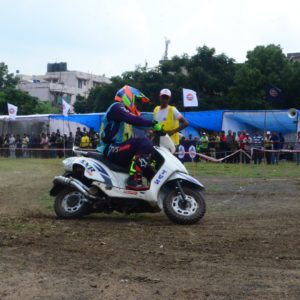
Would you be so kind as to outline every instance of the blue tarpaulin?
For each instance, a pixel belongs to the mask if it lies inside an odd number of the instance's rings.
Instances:
[[[190,125],[185,134],[189,132],[196,132],[195,129],[198,130],[202,129],[212,131],[231,130],[236,131],[246,129],[253,132],[255,129],[275,131],[285,133],[295,132],[297,120],[289,118],[287,110],[270,110],[266,111],[262,110],[254,111],[241,111],[219,110],[215,110],[213,111],[209,111],[189,112],[183,113],[184,117],[188,120]],[[62,115],[50,115],[49,118],[53,119],[79,123],[87,127],[92,128],[96,131],[99,131],[102,118],[105,113],[96,113],[92,114],[76,114],[65,117]],[[145,112],[141,115],[148,119],[152,119],[154,114]]]

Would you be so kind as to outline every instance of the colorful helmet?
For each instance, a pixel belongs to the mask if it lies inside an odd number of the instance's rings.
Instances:
[[[139,99],[144,103],[148,103],[150,100],[143,94],[138,90],[135,88],[126,85],[117,92],[115,96],[115,101],[122,102],[131,113],[138,116],[140,115],[140,113],[137,109],[135,104],[137,99]]]

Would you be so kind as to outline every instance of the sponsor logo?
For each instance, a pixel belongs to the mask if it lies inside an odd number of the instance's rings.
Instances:
[[[89,176],[91,176],[94,174],[92,173],[96,171],[93,166],[90,165],[87,161],[83,160],[79,161],[84,165],[85,168],[87,173],[88,173]]]
[[[162,170],[162,171],[158,176],[158,177],[154,182],[155,184],[159,184],[163,178],[164,178],[167,173],[167,171],[166,170]]]
[[[122,192],[126,194],[136,195],[139,193],[136,191],[129,190],[125,190]]]
[[[188,93],[186,96],[186,98],[188,101],[192,101],[194,97],[192,93]]]
[[[271,88],[269,92],[270,96],[274,97],[274,98],[278,97],[279,94],[275,88]]]

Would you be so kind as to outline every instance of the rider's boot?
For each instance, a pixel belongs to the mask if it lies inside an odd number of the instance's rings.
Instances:
[[[139,191],[148,190],[150,186],[147,186],[143,185],[142,176],[142,170],[146,168],[148,164],[148,160],[149,160],[148,156],[139,155],[135,155],[132,161],[130,168],[129,174],[130,176],[127,182],[127,184],[126,189]]]

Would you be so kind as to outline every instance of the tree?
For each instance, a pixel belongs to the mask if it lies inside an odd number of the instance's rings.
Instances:
[[[8,72],[8,68],[6,64],[2,62],[0,64],[0,90],[2,90],[6,88],[14,87],[16,86],[18,82],[18,78],[13,75],[13,74]]]
[[[273,108],[283,108],[287,106],[289,101],[288,95],[293,82],[299,79],[299,73],[295,76],[297,73],[297,64],[293,65],[284,54],[280,46],[271,44],[267,46],[256,46],[253,51],[248,51],[247,56],[247,61],[239,67],[234,77],[234,86],[231,92],[231,96],[234,100],[233,102],[236,108],[258,109]],[[282,90],[282,101],[279,103],[273,103],[267,100],[267,93],[271,85]]]
[[[74,105],[74,109],[76,113],[88,113],[89,111],[87,103],[87,99],[84,97],[80,95],[77,95],[76,97],[76,101]]]
[[[19,79],[12,74],[8,72],[8,67],[2,62],[0,65],[0,114],[7,114],[7,102],[18,106],[18,114],[23,115],[39,113],[48,114],[55,113],[59,112],[57,108],[51,106],[51,103],[46,101],[42,102],[38,98],[30,96],[27,92],[22,91],[16,88]]]

